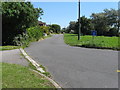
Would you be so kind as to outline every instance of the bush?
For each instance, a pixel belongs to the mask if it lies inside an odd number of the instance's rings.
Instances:
[[[48,35],[50,35],[50,27],[46,26],[42,26],[40,27],[43,31],[43,32],[47,34]]]
[[[37,41],[41,38],[43,37],[43,29],[42,29],[38,26],[34,27],[32,27],[27,29],[27,33],[29,37],[31,40],[32,41]]]
[[[30,42],[34,41],[38,41],[39,39],[43,37],[43,30],[39,27],[38,26],[34,27],[28,28],[26,33],[20,34],[15,37],[13,41],[14,43],[14,45],[26,47],[30,44]]]
[[[40,16],[43,14],[43,10],[40,8],[34,8],[34,6],[29,2],[2,2],[2,9],[1,7],[2,11],[2,44],[5,45],[13,45],[13,41],[14,37],[18,35],[19,37],[19,34],[25,33],[27,28],[31,27],[36,25],[39,17]]]
[[[13,41],[14,43],[14,45],[21,46],[28,46],[30,41],[29,40],[29,36],[27,34],[23,33],[24,34],[20,34],[15,37]]]
[[[50,30],[51,30],[55,33],[60,33],[61,28],[60,25],[55,24],[51,24],[53,25],[50,25]]]

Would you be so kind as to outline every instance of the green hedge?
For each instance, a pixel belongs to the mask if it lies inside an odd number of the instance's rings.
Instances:
[[[32,27],[27,29],[27,33],[29,37],[32,41],[37,41],[41,38],[43,37],[43,30],[38,26],[34,27]]]
[[[37,41],[41,38],[43,37],[43,30],[38,26],[34,27],[31,27],[26,30],[28,32],[21,34],[17,35],[14,39],[14,45],[26,47],[31,43],[29,42]]]

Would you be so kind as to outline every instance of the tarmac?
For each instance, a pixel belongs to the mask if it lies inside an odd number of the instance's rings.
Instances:
[[[1,55],[0,54],[0,58],[2,58],[2,60],[0,62],[9,63],[14,64],[18,64],[24,66],[28,66],[29,64],[29,63],[22,55],[19,49],[13,49],[15,50],[10,50],[0,51]]]

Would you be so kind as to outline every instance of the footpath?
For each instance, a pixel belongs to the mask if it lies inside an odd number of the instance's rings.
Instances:
[[[60,89],[61,88],[55,81],[50,78],[39,72],[37,72],[41,70],[41,68],[37,68],[36,66],[39,66],[33,59],[28,56],[26,52],[22,49],[15,49],[13,50],[0,51],[0,55],[1,61],[0,62],[14,64],[16,64],[24,66],[29,66],[30,61],[34,66],[35,66],[38,71],[34,70],[33,71],[37,73],[41,76],[42,76],[51,82],[55,87]]]
[[[18,65],[28,66],[29,64],[29,63],[22,55],[19,49],[16,49],[12,50],[0,51],[1,54],[2,52],[2,61],[0,61],[1,62],[15,64],[20,64]],[[1,57],[1,56],[0,55],[0,57]]]

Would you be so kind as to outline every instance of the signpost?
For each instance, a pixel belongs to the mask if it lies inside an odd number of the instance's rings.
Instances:
[[[92,42],[94,45],[94,37],[97,36],[97,31],[96,30],[92,30],[91,32],[92,36]]]
[[[91,31],[92,33],[93,38],[95,36],[97,36],[97,31],[93,30]]]

